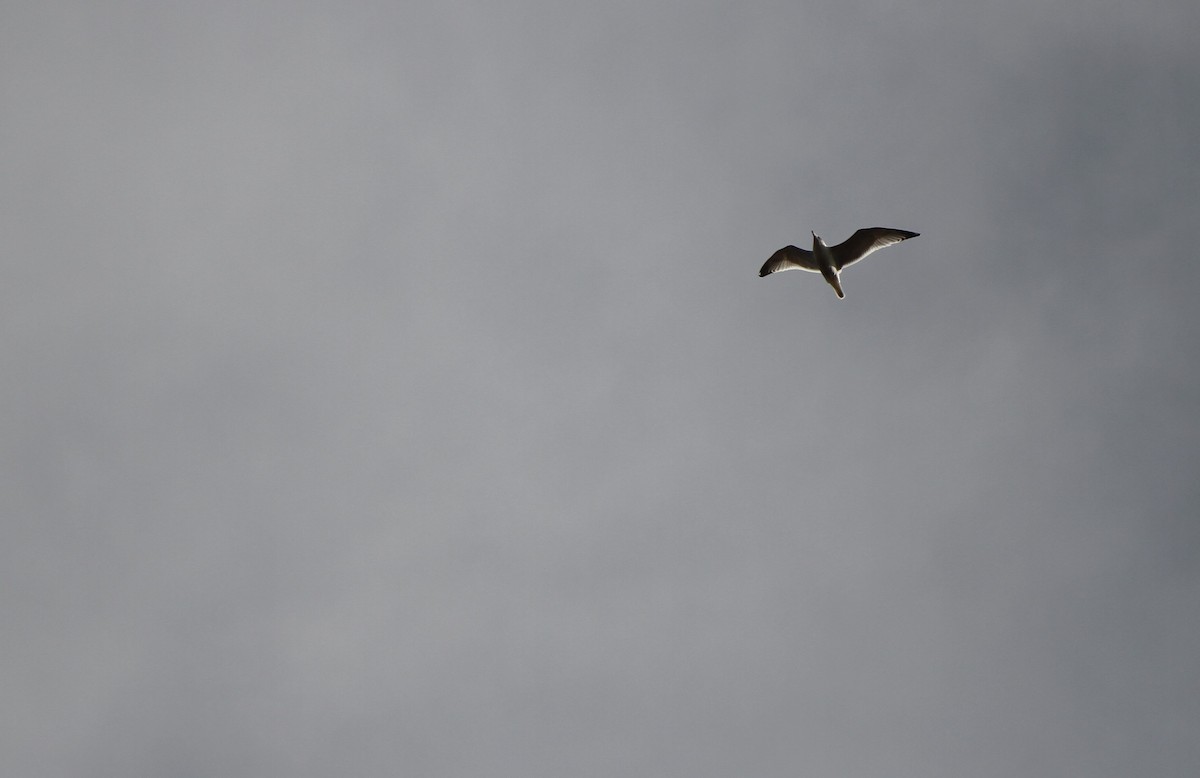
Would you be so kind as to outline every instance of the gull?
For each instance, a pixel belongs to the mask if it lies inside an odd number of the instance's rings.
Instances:
[[[919,233],[897,229],[876,227],[859,229],[846,241],[831,247],[827,246],[822,239],[813,232],[813,251],[804,250],[792,245],[785,246],[774,253],[761,268],[759,275],[764,277],[772,273],[796,269],[821,273],[834,290],[839,299],[845,296],[840,283],[839,275],[842,270],[880,249],[919,235]]]

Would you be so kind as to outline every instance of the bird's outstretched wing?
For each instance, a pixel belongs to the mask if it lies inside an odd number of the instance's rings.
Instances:
[[[816,263],[812,252],[797,247],[789,244],[775,252],[760,269],[760,278],[773,273],[796,269],[801,269],[812,272],[820,272],[819,268]]]
[[[891,228],[876,228],[860,228],[848,239],[830,249],[834,259],[836,268],[840,270],[862,259],[877,250],[919,235],[919,233]]]

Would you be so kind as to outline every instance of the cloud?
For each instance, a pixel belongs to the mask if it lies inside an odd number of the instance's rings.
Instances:
[[[922,8],[632,5],[573,10],[531,2],[505,8],[341,6],[175,9],[32,7],[12,14],[3,34],[5,257],[1,495],[7,641],[4,763],[10,772],[294,774],[614,774],[920,774],[1075,772],[1098,776],[1182,772],[1196,763],[1192,682],[1196,417],[1190,221],[1196,172],[1186,163],[1196,124],[1188,5],[1161,2],[1154,13],[1043,7]],[[763,258],[813,228],[832,239],[874,224],[918,230],[923,236],[851,268],[840,304],[814,276],[756,277]]]

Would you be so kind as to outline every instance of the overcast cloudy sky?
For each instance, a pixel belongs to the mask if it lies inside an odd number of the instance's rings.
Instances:
[[[1200,6],[1193,0],[966,3],[957,0],[768,2],[12,2],[0,9],[0,459],[0,773],[16,776],[469,776],[1192,777],[1200,773],[1200,270],[1194,245],[1200,210]],[[772,251],[817,232],[835,243],[864,225],[921,232],[845,272],[843,301],[815,274],[756,275]]]

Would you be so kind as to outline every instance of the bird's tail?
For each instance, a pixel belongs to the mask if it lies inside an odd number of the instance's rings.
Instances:
[[[841,287],[839,275],[833,271],[827,273],[823,272],[823,274],[828,283],[832,286],[838,297],[840,299],[845,297],[842,287]]]

